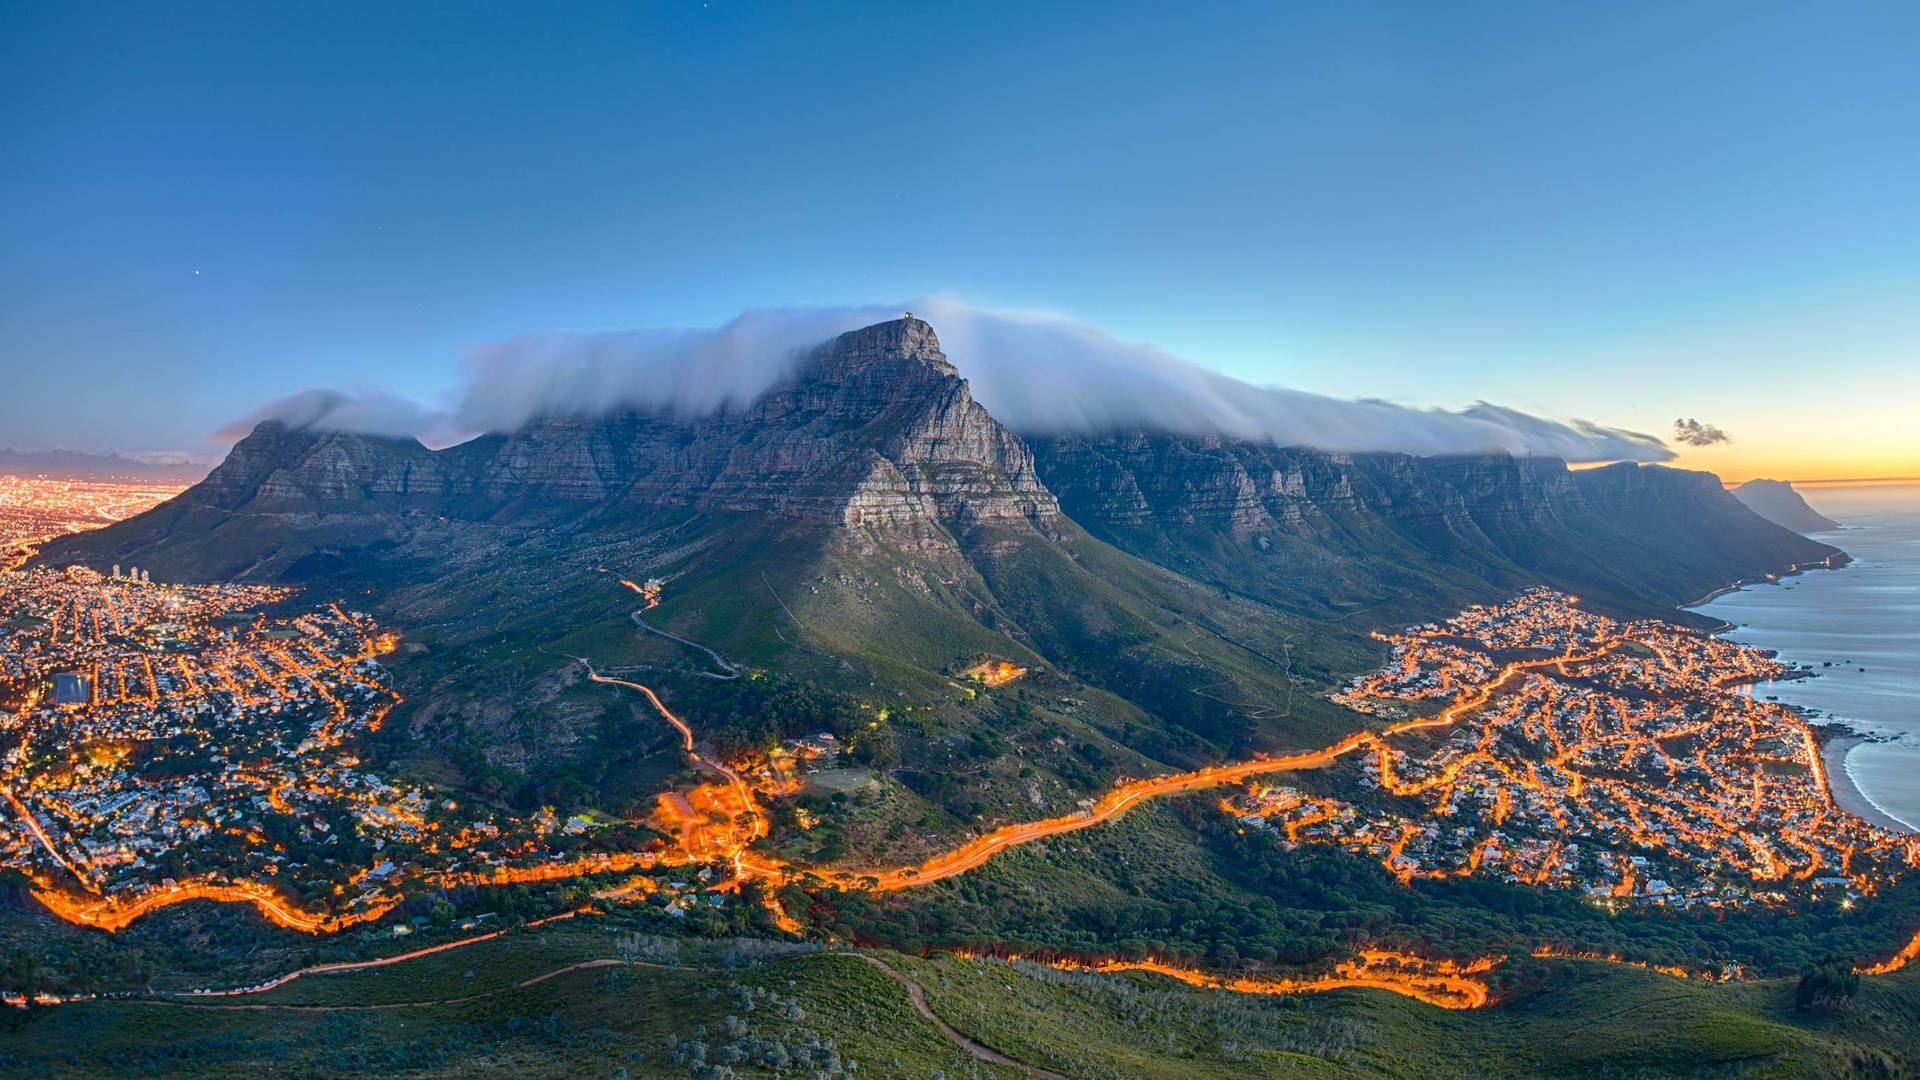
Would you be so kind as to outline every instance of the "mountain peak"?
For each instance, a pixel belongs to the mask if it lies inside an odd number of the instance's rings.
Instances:
[[[786,380],[744,407],[696,417],[640,412],[546,418],[514,431],[434,452],[413,439],[347,433],[275,418],[259,422],[207,479],[181,496],[167,512],[128,530],[163,539],[190,532],[223,549],[247,533],[257,573],[276,573],[343,534],[387,539],[427,519],[485,525],[505,534],[531,526],[578,529],[584,506],[597,506],[616,519],[679,513],[762,514],[781,519],[860,528],[867,543],[949,545],[983,527],[1046,531],[1058,516],[1057,501],[1038,480],[1027,445],[977,405],[927,322],[908,317],[853,330],[814,348]],[[97,542],[122,542],[104,530]]]
[[[945,357],[934,329],[930,324],[909,314],[905,317],[846,332],[815,349],[813,356],[818,361],[849,374],[860,373],[883,367],[929,367],[940,375],[957,376],[959,372]]]
[[[1752,479],[1732,489],[1732,495],[1762,517],[1793,531],[1802,533],[1826,531],[1839,528],[1839,524],[1815,511],[1792,486],[1790,482],[1767,479]]]

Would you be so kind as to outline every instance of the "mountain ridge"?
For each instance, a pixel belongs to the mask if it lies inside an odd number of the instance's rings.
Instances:
[[[1211,576],[1255,583],[1254,594],[1304,613],[1334,615],[1382,603],[1381,587],[1422,590],[1421,603],[1396,606],[1406,619],[1418,619],[1443,596],[1456,605],[1542,581],[1593,592],[1641,614],[1655,614],[1729,581],[1844,555],[1767,523],[1726,494],[1712,475],[1628,462],[1575,471],[1556,459],[1495,456],[1419,457],[1400,454],[1338,454],[1225,440],[1130,432],[1101,439],[1065,435],[1038,444],[1041,472],[1069,516],[1122,548],[1159,561],[1214,568]]]

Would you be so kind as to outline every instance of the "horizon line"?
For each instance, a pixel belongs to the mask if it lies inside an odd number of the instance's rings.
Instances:
[[[1821,487],[1876,486],[1920,486],[1920,475],[1900,477],[1799,479],[1791,479],[1786,482],[1797,487],[1816,488]],[[1755,480],[1768,478],[1755,476],[1745,480],[1722,479],[1723,486],[1730,488]]]

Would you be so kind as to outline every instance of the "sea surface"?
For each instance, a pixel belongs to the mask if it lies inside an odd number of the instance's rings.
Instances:
[[[1809,709],[1881,741],[1859,743],[1846,754],[1845,770],[1863,795],[1884,813],[1920,832],[1920,487],[1803,490],[1810,505],[1845,527],[1809,535],[1847,551],[1856,561],[1839,570],[1815,570],[1723,594],[1694,610],[1736,625],[1724,635],[1732,641],[1777,651],[1783,661],[1814,667],[1818,678],[1757,685],[1752,692]]]

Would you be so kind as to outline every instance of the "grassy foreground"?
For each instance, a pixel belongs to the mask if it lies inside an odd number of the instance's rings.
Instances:
[[[710,943],[642,936],[614,923],[583,923],[529,931],[384,968],[310,977],[246,997],[92,1002],[0,1014],[0,1075],[63,1077],[820,1077],[1020,1077],[1022,1070],[980,1061],[913,1008],[906,985],[859,956],[760,942]],[[1263,997],[1197,989],[1153,975],[1091,975],[1001,962],[873,954],[921,986],[932,1009],[957,1032],[1018,1061],[1076,1079],[1315,1076],[1904,1076],[1920,1068],[1920,975],[1910,972],[1865,980],[1856,1003],[1840,1015],[1809,1017],[1792,1012],[1792,980],[1717,987],[1589,961],[1552,962],[1547,977],[1485,1011],[1448,1012],[1374,990],[1346,990],[1292,997]]]

